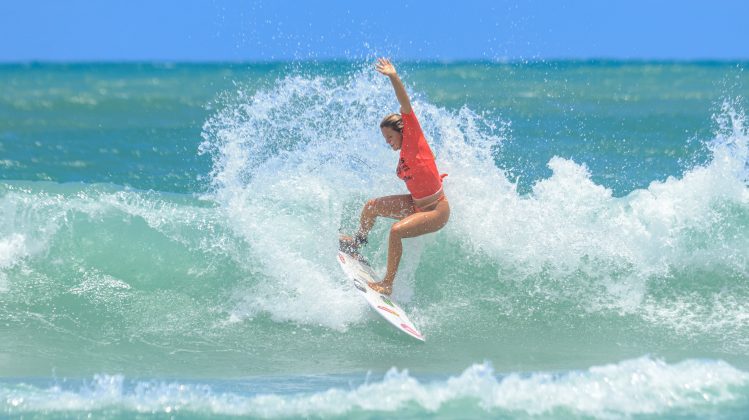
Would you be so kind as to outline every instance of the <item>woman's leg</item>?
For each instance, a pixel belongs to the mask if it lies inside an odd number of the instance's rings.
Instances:
[[[382,282],[369,284],[375,291],[388,295],[392,293],[392,287],[397,271],[402,253],[402,239],[414,237],[437,231],[446,225],[450,215],[450,209],[447,200],[439,201],[433,210],[415,213],[397,222],[391,227],[389,239],[387,270]]]
[[[377,198],[370,200],[365,204],[360,217],[360,227],[357,233],[366,238],[369,232],[373,227],[377,217],[386,217],[400,220],[414,213],[413,206],[413,199],[409,193],[404,195],[395,195]]]
[[[410,194],[392,195],[369,200],[363,207],[360,218],[360,226],[354,238],[344,236],[341,239],[341,248],[346,252],[355,253],[361,244],[365,241],[370,231],[374,225],[377,217],[386,217],[400,220],[414,213],[413,206],[413,200]]]

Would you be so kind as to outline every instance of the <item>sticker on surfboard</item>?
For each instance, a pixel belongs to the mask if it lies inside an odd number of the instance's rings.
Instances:
[[[371,267],[367,264],[339,250],[338,255],[338,261],[345,274],[349,277],[357,291],[364,297],[367,302],[374,310],[391,324],[401,331],[421,341],[425,341],[423,336],[409,319],[404,311],[389,297],[376,292],[367,285],[368,282],[376,282],[377,277]]]

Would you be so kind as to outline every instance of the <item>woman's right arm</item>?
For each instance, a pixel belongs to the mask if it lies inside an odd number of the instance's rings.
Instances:
[[[401,106],[401,113],[410,114],[412,111],[410,100],[404,86],[397,73],[394,67],[390,62],[390,61],[384,58],[380,58],[375,65],[376,70],[382,74],[388,76],[395,91],[396,96]]]

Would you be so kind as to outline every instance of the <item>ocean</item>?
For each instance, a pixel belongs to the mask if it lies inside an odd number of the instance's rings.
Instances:
[[[0,63],[0,415],[12,418],[179,418],[232,417],[287,418],[749,418],[749,139],[747,62],[552,61],[510,62],[395,62],[437,160],[451,208],[449,225],[437,233],[407,240],[393,295],[427,339],[423,344],[397,331],[371,311],[344,276],[335,260],[339,233],[352,233],[366,199],[407,192],[395,173],[397,156],[381,138],[379,120],[399,108],[390,84],[366,62],[353,61],[253,63]],[[364,252],[378,273],[384,274],[390,220],[380,219]]]

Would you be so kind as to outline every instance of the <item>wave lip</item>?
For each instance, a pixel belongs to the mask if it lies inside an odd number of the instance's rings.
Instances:
[[[347,389],[335,387],[315,392],[291,393],[286,392],[253,394],[251,382],[248,390],[229,392],[216,392],[210,385],[127,381],[120,375],[96,375],[91,383],[85,384],[78,390],[63,389],[59,384],[46,389],[24,384],[0,385],[0,407],[8,415],[37,412],[53,413],[58,412],[150,413],[224,415],[246,415],[266,417],[333,415],[353,415],[377,412],[397,412],[401,415],[502,412],[531,415],[568,414],[601,417],[678,413],[687,410],[693,413],[719,409],[725,404],[726,410],[749,406],[749,374],[721,361],[691,359],[672,364],[646,356],[640,358],[578,371],[523,373],[496,375],[488,362],[471,366],[458,376],[439,381],[423,382],[409,375],[406,370],[390,369],[382,380]]]

